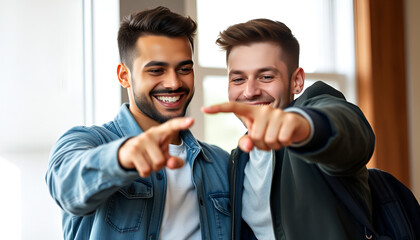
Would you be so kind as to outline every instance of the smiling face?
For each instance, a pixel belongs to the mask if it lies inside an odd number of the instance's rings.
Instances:
[[[296,90],[300,91],[302,87],[296,85],[294,79],[300,68],[292,76],[292,81],[290,80],[286,64],[281,58],[282,51],[280,46],[270,42],[264,42],[260,43],[253,43],[249,45],[242,45],[233,47],[229,55],[227,61],[229,78],[229,88],[228,86],[229,101],[235,101],[253,105],[269,105],[274,108],[286,108],[293,100]]]
[[[140,37],[137,41],[136,46],[137,56],[133,62],[133,66],[131,72],[127,71],[126,75],[121,74],[126,66],[119,64],[118,73],[122,86],[129,89],[130,105],[130,110],[143,129],[166,121],[172,118],[184,116],[188,105],[192,98],[194,91],[194,76],[192,56],[192,49],[188,38],[182,37],[169,38],[164,36],[148,35]],[[124,78],[129,80],[127,85],[124,85]]]

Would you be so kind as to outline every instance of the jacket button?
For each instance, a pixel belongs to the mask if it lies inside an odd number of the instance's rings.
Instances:
[[[203,205],[203,200],[200,196],[199,201],[200,205]]]
[[[162,180],[163,177],[161,173],[157,173],[157,175],[156,175],[158,180]]]

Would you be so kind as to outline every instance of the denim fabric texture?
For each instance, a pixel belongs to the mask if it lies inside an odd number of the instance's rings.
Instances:
[[[128,104],[123,104],[118,114],[114,120],[101,126],[81,126],[75,127],[66,132],[57,142],[51,151],[50,160],[46,176],[46,180],[50,193],[53,198],[62,209],[62,222],[64,239],[159,239],[159,232],[163,216],[166,187],[166,174],[164,169],[154,173],[146,178],[140,178],[137,171],[122,169],[118,163],[117,156],[119,147],[129,138],[143,133],[128,109]],[[199,208],[202,239],[229,239],[231,227],[230,218],[231,212],[230,207],[228,177],[227,171],[229,154],[220,148],[196,140],[189,130],[181,132],[181,136],[187,148],[187,161],[192,170],[193,182],[196,189]]]

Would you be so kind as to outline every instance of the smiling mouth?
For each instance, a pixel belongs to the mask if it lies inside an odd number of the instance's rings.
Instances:
[[[162,102],[167,103],[174,103],[179,101],[181,97],[181,95],[176,95],[178,96],[155,96],[156,98],[157,99]]]
[[[249,105],[258,106],[267,106],[271,104],[271,102],[242,102]]]

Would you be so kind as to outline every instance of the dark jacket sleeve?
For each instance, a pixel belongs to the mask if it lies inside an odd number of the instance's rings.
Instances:
[[[322,125],[328,128],[327,130],[329,135],[323,144],[317,148],[310,151],[303,149],[291,149],[291,153],[299,155],[299,158],[311,163],[317,163],[322,170],[331,175],[351,176],[363,169],[370,159],[374,150],[375,137],[372,128],[361,110],[355,105],[346,101],[345,97],[338,91],[323,82],[316,82],[311,86],[293,103],[293,107],[298,107],[319,115],[327,123]],[[318,134],[322,134],[326,131],[319,131],[315,130],[315,140]]]

